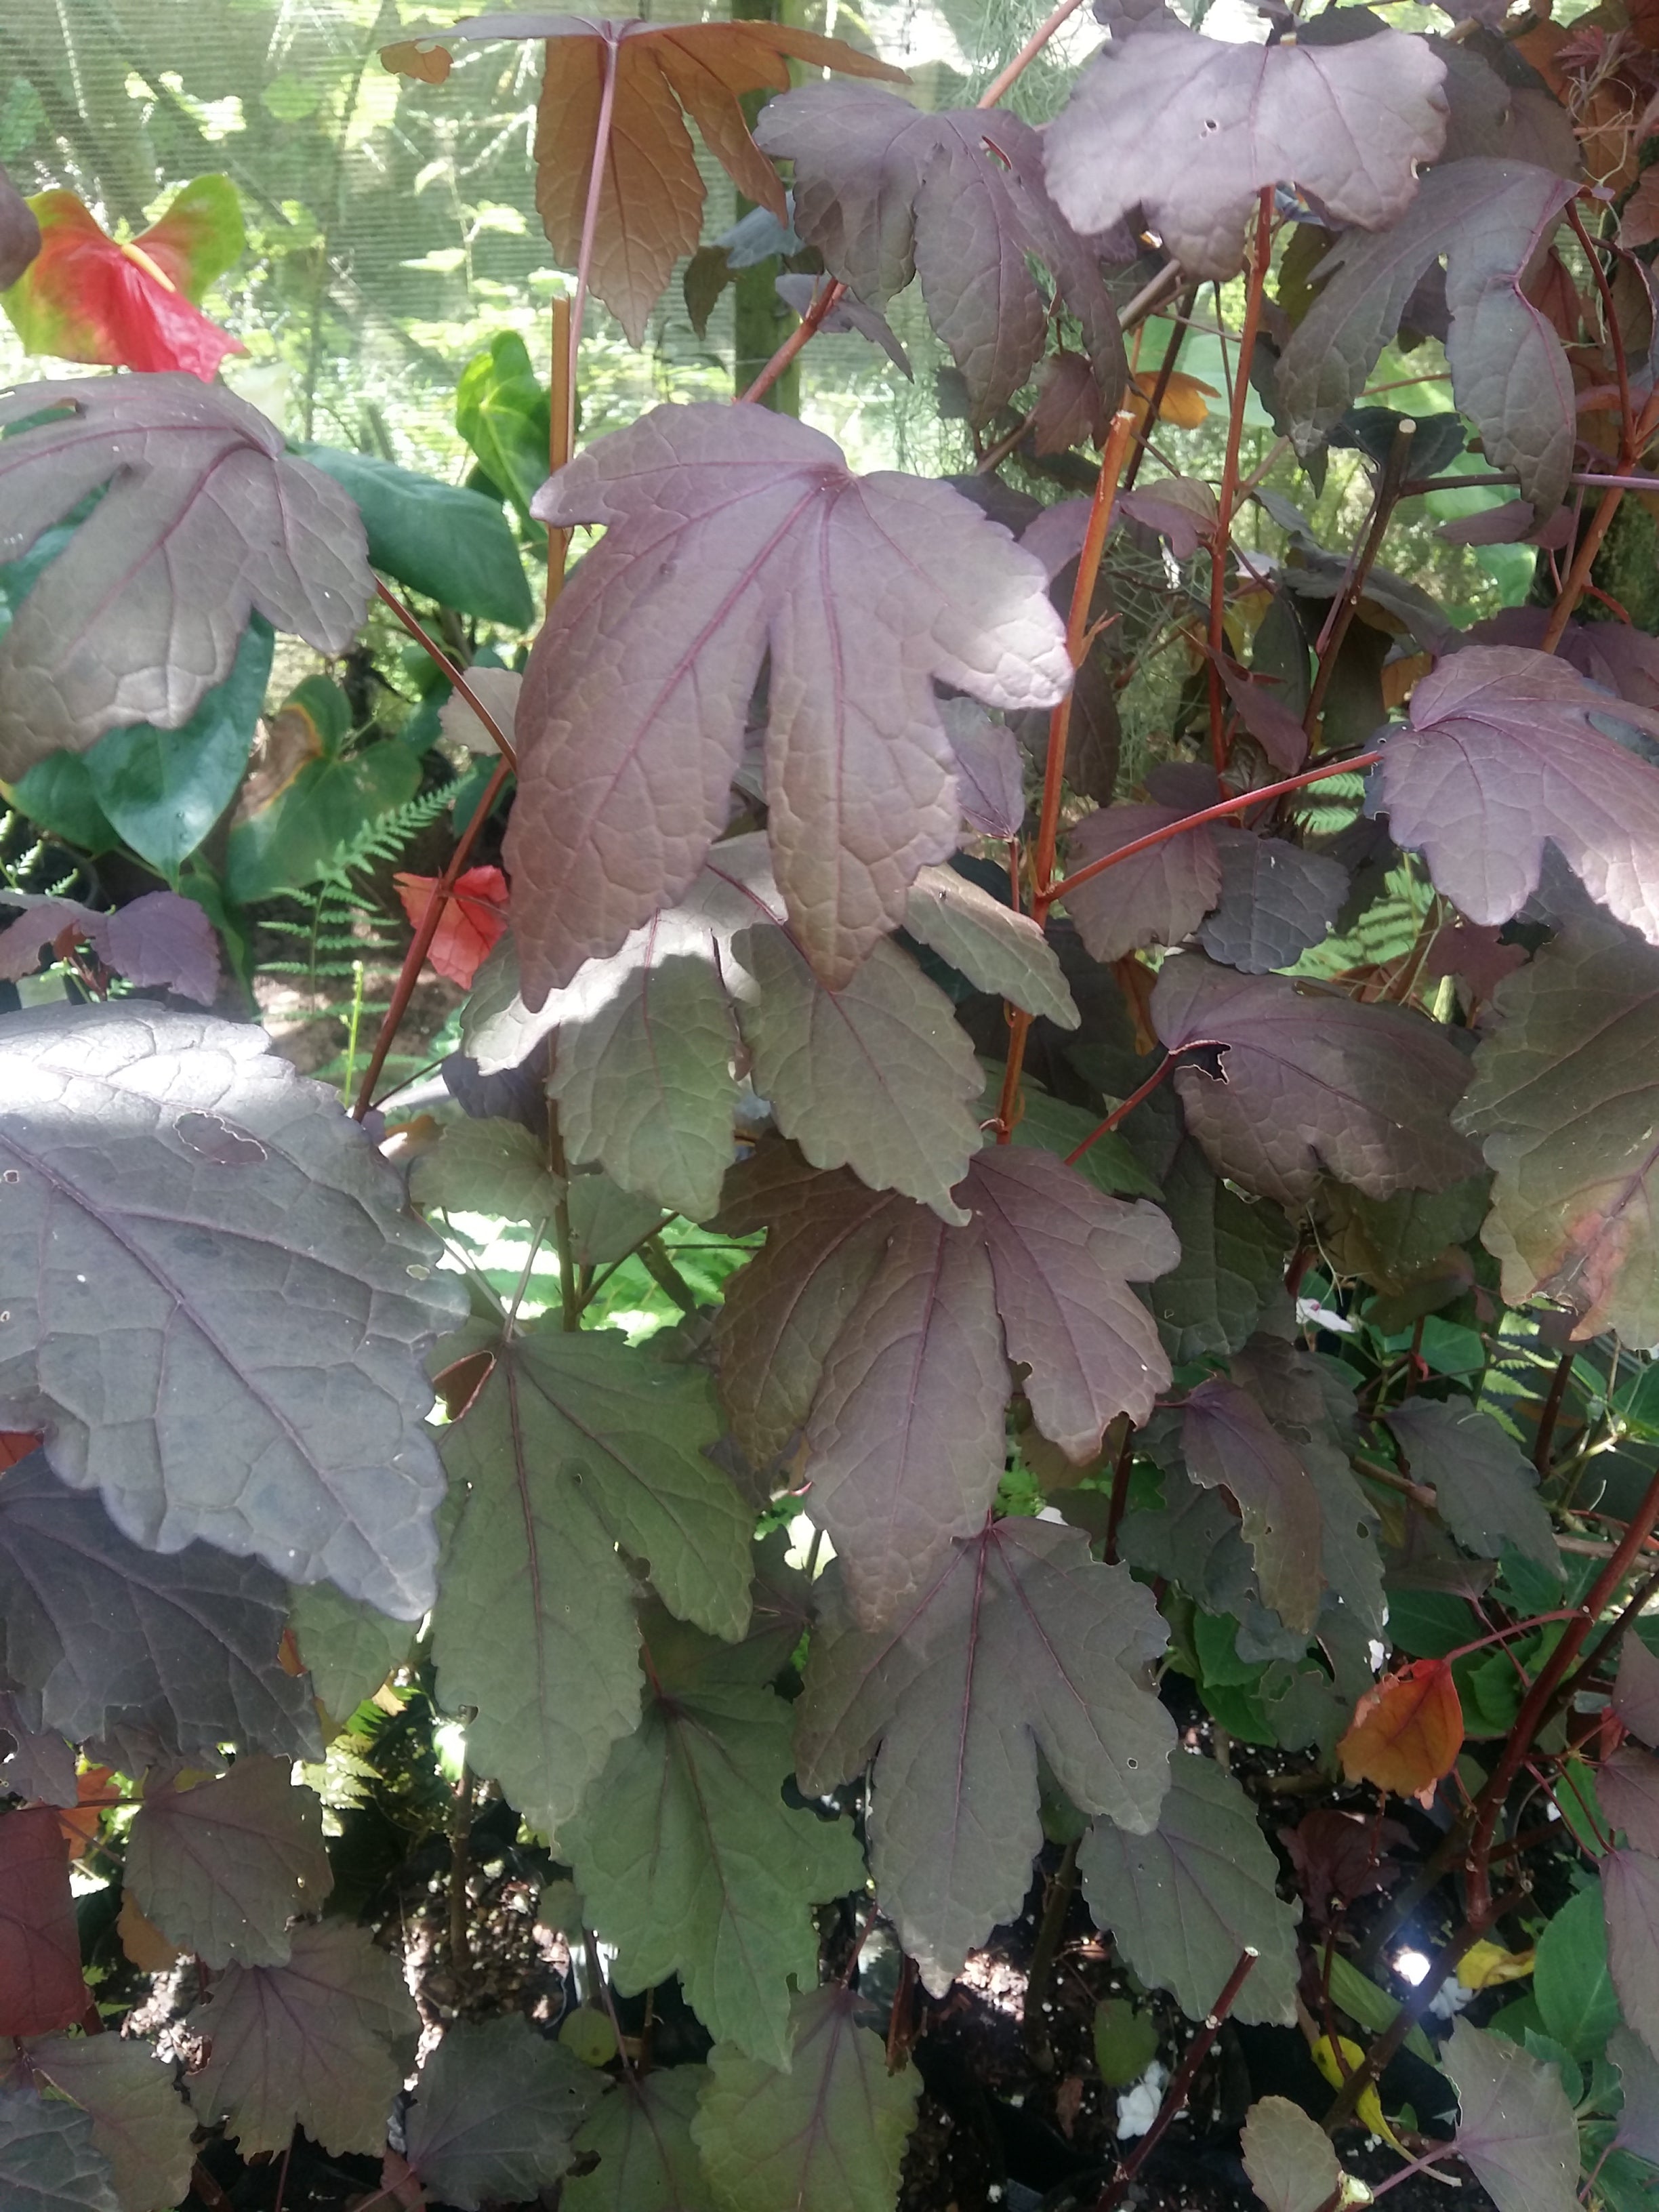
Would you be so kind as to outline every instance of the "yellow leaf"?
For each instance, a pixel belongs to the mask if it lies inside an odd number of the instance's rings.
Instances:
[[[1330,2038],[1322,2035],[1312,2045],[1312,2056],[1323,2077],[1336,2088],[1363,2063],[1364,2053],[1357,2044],[1348,2038],[1339,2038],[1340,2060]],[[1401,2156],[1408,2155],[1383,2115],[1376,2086],[1371,2083],[1361,2094],[1356,2104],[1356,2115],[1362,2124]]]
[[[1457,1980],[1466,1990],[1480,1990],[1532,1975],[1536,1952],[1531,1948],[1514,1954],[1494,1943],[1483,1940],[1470,1946],[1458,1966]]]
[[[1158,410],[1159,419],[1183,428],[1200,427],[1208,417],[1206,398],[1220,397],[1215,387],[1177,370],[1170,375]],[[1159,380],[1157,371],[1139,371],[1133,380],[1144,404],[1148,404]]]

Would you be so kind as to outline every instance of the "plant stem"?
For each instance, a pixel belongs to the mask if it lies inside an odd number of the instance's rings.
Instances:
[[[1250,386],[1250,374],[1272,247],[1273,187],[1263,187],[1259,201],[1255,246],[1248,280],[1245,314],[1240,337],[1231,398],[1226,448],[1217,500],[1218,512],[1212,543],[1208,641],[1208,676],[1211,751],[1218,776],[1224,771],[1228,755],[1224,735],[1225,693],[1221,673],[1224,650],[1227,566],[1233,510],[1237,495],[1243,417]]]
[[[602,88],[580,246],[574,290],[571,305],[567,361],[565,451],[574,454],[580,347],[605,172],[609,164],[620,52],[619,36],[608,26],[601,35],[604,58]]]
[[[1170,336],[1152,392],[1146,398],[1146,413],[1123,476],[1122,489],[1126,493],[1133,489],[1149,447],[1152,434],[1173,375],[1187,332],[1188,321],[1197,299],[1197,287],[1188,287],[1176,312]]]
[[[449,1821],[450,1865],[447,1888],[448,1925],[451,1973],[456,1987],[458,2006],[463,2008],[471,1980],[472,1963],[470,1939],[468,1887],[472,1809],[472,1779],[470,1767],[464,1762],[454,1789]]]
[[[1103,1550],[1103,1560],[1105,1565],[1115,1565],[1117,1537],[1127,1505],[1129,1487],[1133,1472],[1134,1425],[1131,1422],[1127,1426],[1115,1468]]]
[[[1474,1828],[1470,1838],[1468,1876],[1471,1917],[1478,1917],[1489,1907],[1488,1864],[1497,1820],[1516,1778],[1525,1761],[1556,1691],[1577,1658],[1602,1610],[1640,1553],[1659,1516],[1659,1474],[1656,1475],[1611,1559],[1532,1684],[1506,1740],[1497,1766],[1475,1800]]]
[[[511,771],[507,759],[500,760],[467,826],[433,890],[424,914],[406,952],[386,1013],[381,1021],[352,1113],[361,1122],[374,1103],[374,1091],[411,997],[423,963],[459,876],[463,872],[477,838]]]
[[[1567,1707],[1585,1682],[1593,1677],[1605,1658],[1622,1640],[1623,1637],[1659,1589],[1659,1569],[1653,1570],[1636,1588],[1620,1613],[1574,1673],[1561,1683],[1553,1701],[1553,1711]]]
[[[1041,2072],[1052,2073],[1054,2063],[1049,2035],[1043,2019],[1042,2004],[1052,1982],[1054,1967],[1069,1906],[1076,1885],[1079,1838],[1067,1843],[1056,1871],[1048,1885],[1030,1964],[1024,1999],[1024,2036],[1026,2048]]]
[[[996,106],[1082,3],[1082,0],[1062,0],[1011,61],[991,82],[975,104],[984,110]]]
[[[1269,799],[1338,775],[1358,772],[1377,763],[1383,756],[1380,750],[1372,750],[1325,762],[1317,767],[1197,811],[1099,858],[1057,884],[1049,893],[1048,904],[1062,901],[1080,884],[1109,868],[1193,828],[1244,812]]]
[[[1553,1437],[1567,1384],[1571,1378],[1576,1356],[1570,1347],[1559,1358],[1540,1412],[1533,1457],[1533,1462],[1540,1482],[1549,1478]]]
[[[822,325],[825,318],[847,294],[847,285],[834,280],[811,299],[805,315],[746,390],[738,395],[737,404],[757,404],[787,369]]]
[[[1169,1073],[1179,1056],[1178,1053],[1167,1054],[1151,1077],[1128,1097],[1109,1113],[1095,1129],[1065,1157],[1065,1165],[1073,1165],[1102,1137],[1115,1129],[1127,1116],[1157,1090]]]
[[[1606,489],[1595,513],[1582,536],[1540,645],[1542,651],[1552,653],[1557,649],[1569,622],[1586,587],[1598,552],[1625,495],[1625,483],[1620,482]],[[1650,397],[1618,461],[1620,478],[1626,477],[1659,425],[1659,392]]]
[[[1304,721],[1304,728],[1311,742],[1315,736],[1343,644],[1358,606],[1366,580],[1375,564],[1405,479],[1417,425],[1413,417],[1401,417],[1378,483],[1370,525],[1362,548],[1334,608],[1320,648],[1318,664]]]
[[[415,614],[397,598],[377,575],[375,581],[376,596],[388,607],[408,633],[420,644],[479,720],[508,767],[516,772],[516,755],[513,744],[475,692],[460,667],[428,634]]]
[[[1093,2212],[1111,2212],[1121,2203],[1149,2156],[1187,2100],[1198,2071],[1260,1954],[1253,1947],[1245,1948],[1210,2014],[1193,2039],[1165,2095],[1151,2127],[1097,2198]]]
[[[569,462],[574,451],[574,406],[571,301],[562,296],[552,302],[549,471],[555,474]],[[562,590],[571,532],[568,528],[548,529],[548,568],[545,607],[550,613]]]

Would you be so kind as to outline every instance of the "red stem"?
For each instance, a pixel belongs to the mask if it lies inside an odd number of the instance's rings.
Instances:
[[[1178,1052],[1167,1054],[1151,1077],[1127,1098],[1109,1114],[1102,1122],[1065,1158],[1064,1164],[1073,1165],[1102,1137],[1115,1129],[1132,1111],[1158,1088],[1179,1057]]]
[[[1327,762],[1316,768],[1190,814],[1094,860],[1056,884],[1048,895],[1048,904],[1063,900],[1080,884],[1108,869],[1193,828],[1246,811],[1266,801],[1335,775],[1363,770],[1383,758],[1381,750],[1371,750]]]
[[[466,702],[489,736],[507,766],[516,772],[515,748],[471,686],[460,667],[428,634],[415,615],[376,576],[375,586],[377,595],[437,665],[455,691]]]
[[[981,110],[995,106],[1031,63],[1042,52],[1056,33],[1080,6],[1083,0],[1062,0],[981,96],[975,105]]]
[[[780,378],[820,327],[833,307],[846,295],[848,287],[837,280],[813,297],[803,319],[744,392],[738,395],[737,404],[757,403]]]
[[[1152,2126],[1097,2198],[1094,2212],[1112,2212],[1127,2194],[1144,2164],[1185,2103],[1199,2069],[1260,1954],[1255,1948],[1245,1948],[1210,2014],[1190,2043],[1181,2064],[1170,2083]]]

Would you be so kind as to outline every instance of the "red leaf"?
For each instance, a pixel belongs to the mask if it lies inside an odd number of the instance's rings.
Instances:
[[[69,1874],[69,1851],[55,1809],[43,1806],[14,1812],[0,1819],[0,2035],[32,2036],[69,2026],[81,2018],[88,2002]]]
[[[463,988],[470,988],[480,964],[503,934],[507,927],[507,886],[501,871],[493,866],[480,866],[465,871],[457,878],[428,949],[428,960],[439,975]],[[411,926],[419,931],[439,878],[398,873],[393,880]]]
[[[1384,1790],[1408,1796],[1422,1794],[1453,1767],[1463,1740],[1463,1723],[1460,1699],[1448,1661],[1426,1658],[1389,1674],[1359,1700],[1352,1726],[1336,1747],[1349,1778],[1370,1780]]]
[[[0,1431],[0,1472],[19,1463],[38,1447],[42,1440],[38,1434],[28,1432]]]
[[[73,361],[149,371],[181,370],[211,382],[225,354],[244,352],[243,345],[195,307],[188,295],[240,252],[240,218],[233,207],[235,246],[227,257],[227,218],[217,195],[205,196],[198,187],[223,180],[203,179],[179,196],[161,222],[129,244],[107,237],[76,194],[61,189],[38,195],[29,204],[40,224],[41,250],[3,302],[27,350]]]

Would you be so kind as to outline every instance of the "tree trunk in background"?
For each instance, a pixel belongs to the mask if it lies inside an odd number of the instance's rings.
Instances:
[[[775,293],[775,282],[781,264],[775,256],[734,274],[734,385],[739,393],[749,386],[794,325],[795,318]],[[799,415],[799,377],[798,363],[791,365],[764,396],[763,404],[781,412]],[[783,0],[730,0],[731,20],[780,22],[783,18]],[[741,104],[751,127],[767,94],[745,95]],[[738,216],[749,212],[754,204],[740,194],[737,195]]]

